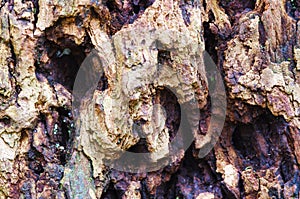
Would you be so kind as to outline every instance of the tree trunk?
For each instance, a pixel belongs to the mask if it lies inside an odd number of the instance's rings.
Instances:
[[[31,0],[27,1],[10,0],[1,2],[0,60],[0,198],[144,198],[300,198],[300,192],[300,48],[300,0],[200,0],[195,1],[151,0],[122,1],[118,0],[100,1]]]

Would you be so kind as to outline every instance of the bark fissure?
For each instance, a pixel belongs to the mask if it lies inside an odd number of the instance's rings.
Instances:
[[[33,33],[34,33],[36,29],[36,25],[38,20],[39,10],[40,12],[39,4],[39,0],[33,0],[33,4],[34,6],[33,10],[34,14],[34,19],[33,24],[34,28],[33,29]]]
[[[7,58],[8,65],[9,71],[9,73],[13,80],[12,84],[14,85],[15,89],[15,102],[19,107],[18,100],[18,95],[21,91],[21,89],[18,83],[16,75],[17,75],[16,72],[17,63],[18,65],[17,59],[14,48],[12,35],[11,30],[10,16],[8,14],[7,18],[8,24],[9,40],[9,44],[8,44],[10,49],[11,57]]]

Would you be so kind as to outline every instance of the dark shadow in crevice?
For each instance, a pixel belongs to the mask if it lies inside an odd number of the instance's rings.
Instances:
[[[267,40],[266,35],[265,29],[264,26],[260,20],[259,25],[259,42],[261,46],[262,49],[260,50],[264,50],[266,41]]]
[[[164,191],[164,198],[196,198],[200,193],[205,192],[214,192],[215,196],[222,199],[221,189],[216,189],[216,187],[220,186],[219,181],[218,183],[217,177],[213,172],[207,161],[210,161],[210,157],[203,159],[199,159],[194,157],[193,153],[194,149],[194,144],[192,144],[186,151],[180,167],[176,173],[174,173],[169,181],[164,183],[158,187],[158,190]]]
[[[294,158],[291,153],[287,152],[288,153],[284,153],[280,164],[280,173],[284,182],[286,183],[287,182],[294,176]]]
[[[167,64],[171,64],[172,60],[171,59],[171,55],[170,51],[164,50],[158,50],[157,60],[158,64],[162,65]]]
[[[116,190],[113,183],[110,183],[107,189],[103,191],[102,196],[101,194],[101,199],[117,199],[121,198],[121,195],[120,191]]]
[[[147,142],[145,138],[140,138],[140,140],[136,144],[132,146],[127,150],[128,152],[141,153],[149,153]]]
[[[31,139],[31,147],[30,151],[35,151],[43,157],[44,165],[47,163],[54,163],[58,165],[66,165],[68,159],[70,159],[72,153],[75,135],[75,129],[73,116],[71,111],[65,107],[50,107],[49,110],[51,110],[51,115],[40,114],[37,128],[39,128],[39,132],[34,128],[32,137],[33,135],[40,141],[37,143],[33,136]],[[29,157],[34,157],[31,159],[34,159],[36,153],[29,152]],[[37,135],[33,134],[40,133]]]
[[[72,151],[75,137],[75,128],[72,114],[71,110],[61,107],[57,108],[57,110],[59,115],[57,123],[57,128],[59,129],[54,129],[58,132],[55,135],[55,140],[52,140],[53,144],[59,144],[59,146],[63,147],[63,149],[57,151],[57,154],[62,165],[66,164],[68,159],[71,158]]]
[[[96,89],[100,91],[106,91],[104,90],[108,89],[109,85],[108,84],[108,80],[104,72],[102,76],[101,76]]]
[[[109,11],[111,19],[109,24],[110,30],[110,35],[114,35],[117,31],[121,30],[122,27],[127,24],[132,24],[139,16],[143,14],[146,9],[154,3],[154,0],[137,0],[127,1],[125,6],[123,1],[108,0],[105,3]]]
[[[165,87],[164,88],[156,89],[156,96],[154,96],[154,99],[155,103],[159,103],[164,109],[166,114],[166,127],[168,128],[169,132],[170,141],[172,141],[174,137],[175,137],[180,125],[181,121],[181,112],[180,105],[176,96],[171,90]]]
[[[234,148],[242,155],[243,159],[247,160],[251,160],[251,163],[260,167],[260,163],[258,157],[257,159],[256,155],[259,148],[256,138],[255,140],[254,128],[252,125],[240,124],[235,129],[232,136],[232,140]]]
[[[30,150],[29,150],[27,154],[28,160],[28,167],[37,175],[39,175],[44,172],[44,168],[43,168],[46,163],[45,159],[44,158],[43,154],[38,151],[32,146]]]
[[[36,64],[36,72],[44,75],[52,86],[55,83],[59,83],[63,86],[70,91],[72,91],[74,82],[78,71],[81,64],[86,56],[86,48],[87,48],[86,44],[76,45],[75,42],[67,38],[63,39],[58,39],[61,41],[60,45],[44,38],[43,37],[40,44],[43,48],[42,51],[46,51],[47,57],[48,55],[49,60],[45,63]],[[86,37],[86,43],[90,42],[88,37]],[[90,48],[90,46],[87,47]]]
[[[11,122],[11,118],[8,116],[2,116],[4,117],[0,118],[0,123],[1,123],[5,126],[10,126]]]
[[[256,0],[221,0],[219,3],[220,6],[224,9],[226,14],[229,16],[229,19],[231,23],[232,24],[236,23],[239,19],[241,15],[241,13],[246,13],[252,10],[254,10],[256,2]]]
[[[300,0],[287,0],[286,3],[286,12],[287,12],[289,16],[293,17],[295,20],[299,20],[300,18]]]
[[[204,35],[205,49],[211,57],[216,64],[218,63],[218,54],[216,48],[217,45],[218,47],[218,36],[211,32],[209,25],[209,22],[204,22],[203,25],[204,31]]]
[[[266,112],[257,118],[250,124],[245,124],[241,123],[237,125],[233,133],[232,138],[232,144],[243,161],[241,165],[245,168],[250,166],[256,170],[267,169],[273,166],[278,163],[280,163],[280,173],[283,179],[283,181],[287,182],[293,177],[294,173],[295,158],[292,152],[293,150],[290,146],[288,135],[288,123],[281,117],[274,117],[270,111],[266,111]]]
[[[80,44],[75,43],[75,36],[69,35],[64,32],[62,28],[63,24],[65,23],[69,24],[73,23],[78,25],[75,27],[83,31],[82,27],[78,27],[82,22],[81,16],[75,16],[77,17],[64,18],[60,18],[56,21],[54,25],[46,29],[43,34],[38,40],[36,50],[35,65],[37,77],[41,74],[46,77],[50,84],[51,85],[58,83],[65,87],[65,88],[71,92],[73,89],[74,82],[78,71],[81,65],[87,56],[94,48],[90,38],[86,32],[83,36],[84,37]]]

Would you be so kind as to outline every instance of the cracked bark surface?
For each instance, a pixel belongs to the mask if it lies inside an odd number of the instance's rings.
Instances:
[[[299,164],[300,160],[300,31],[300,2],[296,0],[217,0],[183,1],[162,0],[120,1],[54,0],[14,1],[1,1],[0,50],[0,198],[200,198],[300,198],[300,184]],[[208,73],[207,79],[194,72],[191,61],[186,58],[190,51],[183,50],[176,54],[156,49],[149,51],[144,50],[148,43],[135,45],[143,35],[132,35],[122,39],[123,33],[150,29],[166,30],[171,29],[188,35],[192,42],[196,42],[208,52],[220,69],[226,89],[227,101],[227,116],[220,138],[210,153],[203,158],[197,158],[203,136],[207,134],[211,114],[209,109],[210,97],[206,81],[215,81],[215,75],[203,66],[199,73]],[[104,153],[117,147],[134,152],[155,152],[167,153],[170,140],[176,135],[181,118],[179,104],[189,100],[189,93],[195,93],[202,113],[194,132],[195,141],[186,151],[176,155],[173,163],[157,171],[136,174],[108,168],[103,163]],[[117,59],[112,65],[104,69],[104,74],[93,96],[96,102],[95,110],[99,123],[93,127],[89,122],[89,113],[83,115],[81,129],[77,129],[72,111],[73,85],[80,66],[94,48],[107,48],[103,44],[112,37],[116,38]],[[113,97],[113,92],[118,88],[116,82],[122,74],[139,76],[152,74],[150,64],[158,64],[173,67],[187,79],[186,90],[177,96],[163,86],[175,87],[180,83],[161,78],[162,85],[147,84],[137,91],[125,93],[124,97],[133,96],[131,100]],[[133,123],[142,123],[148,132],[146,139],[139,139],[130,127]],[[113,100],[123,105],[124,109],[112,108],[109,103]],[[165,113],[159,110],[157,115],[149,115],[149,110],[165,108]],[[137,67],[142,56],[146,67]],[[152,135],[154,128],[160,129],[157,135]],[[131,58],[126,57],[129,48],[132,52]],[[153,107],[153,102],[159,103],[161,107]],[[167,121],[161,124],[162,117]],[[153,160],[161,158],[153,156]],[[194,82],[200,82],[197,87]]]

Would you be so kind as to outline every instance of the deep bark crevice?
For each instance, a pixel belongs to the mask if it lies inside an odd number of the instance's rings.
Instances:
[[[5,0],[1,0],[0,8],[0,12],[6,3],[6,1]]]
[[[28,164],[29,169],[33,171],[35,174],[35,175],[39,176],[40,174],[44,172],[44,168],[43,167],[45,166],[46,162],[42,153],[38,151],[32,146],[32,148],[28,151],[28,155],[29,165]]]
[[[203,159],[199,159],[194,157],[194,144],[192,144],[185,153],[184,157],[177,172],[172,175],[173,181],[170,180],[168,186],[174,188],[175,193],[174,197],[185,198],[192,198],[197,195],[203,192],[213,192],[217,198],[218,197],[223,198],[221,189],[216,187],[220,187],[220,182],[219,184],[218,177],[214,174],[213,170],[208,162],[213,163],[213,156],[209,155]],[[172,198],[171,196],[166,198]],[[174,180],[173,175],[175,178]]]
[[[110,12],[110,16],[111,20],[109,25],[110,29],[110,35],[113,35],[118,31],[125,25],[127,24],[131,24],[141,15],[142,15],[145,10],[154,3],[154,0],[134,0],[126,2],[129,3],[125,6],[123,2],[114,0],[109,0],[105,2],[105,4]]]
[[[233,133],[232,138],[232,143],[235,148],[240,155],[243,160],[242,167],[245,168],[251,166],[256,170],[260,170],[263,168],[269,168],[275,164],[281,158],[285,161],[282,161],[283,169],[283,178],[290,179],[291,177],[284,171],[288,170],[292,173],[293,169],[291,165],[294,165],[291,152],[288,146],[287,140],[282,139],[281,136],[286,130],[287,123],[281,118],[275,118],[271,113],[267,112],[257,118],[250,124],[244,124],[242,123],[238,124]],[[282,153],[277,152],[282,150]]]
[[[179,124],[181,123],[181,113],[180,106],[178,102],[178,100],[176,96],[170,89],[166,88],[161,88],[163,89],[157,89],[156,92],[156,97],[155,95],[156,100],[160,99],[159,100],[160,105],[164,108],[166,115],[166,127],[167,127],[169,131],[170,140],[171,142],[176,135],[179,128]]]
[[[0,123],[1,123],[5,126],[9,126],[11,123],[11,118],[9,116],[5,116],[0,119]]]
[[[16,67],[18,63],[18,60],[15,51],[13,43],[13,40],[11,30],[11,24],[10,20],[11,20],[9,16],[7,16],[8,26],[9,38],[8,45],[10,49],[11,57],[7,58],[8,69],[10,77],[11,77],[12,83],[12,84],[15,88],[15,94],[14,92],[15,99],[15,103],[18,107],[19,106],[18,101],[18,96],[21,91],[21,89],[19,85],[18,86],[17,76],[19,75],[16,71]]]
[[[72,91],[75,79],[78,71],[82,63],[86,57],[88,52],[92,49],[91,41],[90,41],[89,37],[86,37],[84,43],[80,45],[75,44],[74,40],[67,38],[65,39],[61,38],[57,38],[57,43],[47,39],[47,37],[40,39],[39,49],[38,50],[41,57],[44,53],[49,58],[44,64],[39,56],[37,59],[36,64],[36,72],[44,75],[52,86],[55,83],[59,83],[61,84],[70,91]]]
[[[298,0],[287,0],[286,3],[286,11],[289,15],[290,16],[297,20],[299,20],[300,14],[300,1]]]
[[[240,152],[242,156],[246,161],[249,160],[251,161],[251,164],[259,167],[260,165],[259,160],[256,156],[258,145],[257,147],[257,142],[254,135],[253,136],[254,128],[252,125],[240,125],[238,126],[237,126],[233,134],[232,140],[233,144],[234,147]]]
[[[110,183],[108,187],[103,193],[101,197],[101,199],[117,199],[121,197],[120,193],[115,189],[114,184],[115,183]]]
[[[261,46],[261,50],[264,51],[265,49],[265,44],[267,40],[264,26],[262,22],[260,20],[259,25],[259,42]]]
[[[39,5],[39,1],[37,0],[32,0],[34,7],[33,9],[32,7],[34,15],[34,19],[33,23],[34,27],[33,32],[35,32],[36,28],[36,23],[37,25],[39,10],[40,12]]]
[[[104,72],[99,81],[96,89],[100,91],[106,91],[104,90],[108,89],[109,86],[107,76],[105,74]]]
[[[223,8],[224,8],[226,14],[228,15],[231,22],[231,24],[233,24],[237,22],[241,14],[244,13],[254,10],[256,2],[256,0],[221,0],[219,3],[219,5]]]
[[[141,153],[149,153],[148,146],[147,142],[145,138],[140,138],[140,139],[136,144],[132,146],[127,150],[128,152]]]

